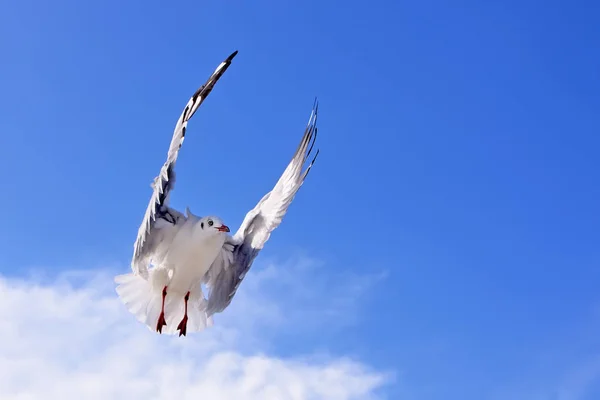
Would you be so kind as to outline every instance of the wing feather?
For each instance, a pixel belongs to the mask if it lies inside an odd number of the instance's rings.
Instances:
[[[207,310],[208,315],[223,311],[230,303],[238,288],[252,264],[254,260],[269,238],[272,231],[278,227],[298,191],[304,182],[318,155],[318,150],[304,171],[303,169],[311,154],[317,135],[317,124],[318,104],[315,98],[313,109],[303,136],[292,159],[271,191],[264,196],[252,210],[247,213],[240,227],[233,237],[226,242],[221,252],[209,270],[206,282],[209,288],[209,294]]]
[[[134,251],[131,265],[133,272],[147,277],[147,257],[159,240],[152,240],[151,236],[154,232],[156,219],[162,217],[173,225],[185,218],[183,214],[168,208],[170,193],[174,188],[175,180],[175,165],[179,151],[184,141],[188,122],[213,89],[216,83],[228,68],[238,51],[235,52],[219,65],[207,81],[195,92],[186,105],[176,124],[167,155],[167,159],[152,184],[153,192],[140,226],[134,246]]]

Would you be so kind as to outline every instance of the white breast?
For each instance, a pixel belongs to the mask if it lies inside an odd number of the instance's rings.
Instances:
[[[195,230],[196,221],[186,221],[177,233],[168,250],[161,264],[172,271],[172,276],[168,286],[171,293],[176,292],[183,295],[197,286],[208,270],[219,253],[225,241],[225,236],[220,234],[207,235],[199,234],[198,230]]]

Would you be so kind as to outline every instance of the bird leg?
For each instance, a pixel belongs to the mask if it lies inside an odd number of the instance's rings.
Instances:
[[[159,333],[162,333],[162,330],[163,326],[166,326],[166,322],[164,312],[165,300],[167,293],[167,287],[166,285],[163,289],[162,294],[162,303],[161,312],[158,319],[157,324],[157,328],[156,328]]]
[[[185,304],[185,309],[183,318],[179,324],[177,328],[180,331],[179,336],[186,336],[186,331],[188,318],[187,314],[188,302],[190,294],[189,290],[184,298]]]

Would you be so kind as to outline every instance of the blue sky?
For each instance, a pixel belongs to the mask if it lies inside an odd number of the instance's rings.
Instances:
[[[189,96],[232,50],[240,52],[191,123],[178,164],[178,184],[172,204],[199,214],[218,214],[235,230],[246,212],[272,187],[293,153],[309,115],[314,96],[320,97],[319,160],[280,226],[272,236],[255,267],[307,258],[319,266],[314,280],[306,276],[314,318],[334,300],[329,293],[360,286],[360,295],[341,313],[354,315],[343,322],[321,319],[331,329],[280,329],[268,345],[272,357],[288,357],[320,351],[351,357],[379,371],[394,371],[397,377],[376,392],[390,399],[593,399],[600,394],[599,232],[600,124],[600,52],[600,6],[592,1],[416,2],[301,2],[177,2],[168,7],[157,1],[54,2],[24,1],[4,5],[0,14],[0,108],[0,150],[5,167],[0,273],[8,279],[21,279],[33,268],[51,275],[70,269],[127,269],[135,234],[150,195],[149,185],[164,159],[174,125]],[[290,292],[276,280],[264,288],[275,300],[299,309],[305,304],[284,297]],[[254,273],[241,285],[251,287]]]

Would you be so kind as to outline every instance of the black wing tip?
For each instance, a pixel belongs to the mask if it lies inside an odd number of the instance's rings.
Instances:
[[[313,112],[312,110],[313,118],[312,125],[316,125],[318,115],[319,103],[318,99],[315,95],[315,97],[313,105]]]
[[[317,148],[316,152],[310,164],[311,165],[313,165],[315,162],[320,152],[320,150],[321,149]]]
[[[304,182],[316,161],[318,156],[320,152],[320,149],[318,149],[317,148],[316,153],[313,157],[312,161],[309,164],[304,173],[302,177],[301,182]]]
[[[238,54],[238,50],[235,50],[228,58],[227,56],[226,62],[231,62],[236,55]]]
[[[312,112],[314,115],[316,121],[316,117],[318,113],[319,103],[317,96],[315,96],[313,104]]]

